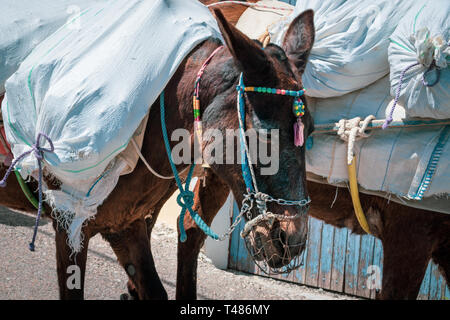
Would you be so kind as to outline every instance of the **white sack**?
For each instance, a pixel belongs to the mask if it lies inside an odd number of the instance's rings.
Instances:
[[[320,98],[340,96],[364,87],[383,77],[389,73],[389,65],[387,55],[389,44],[389,37],[395,29],[400,18],[404,16],[414,2],[410,0],[299,0],[290,18],[270,27],[271,42],[281,45],[285,33],[290,22],[302,12],[308,9],[313,9],[315,13],[314,20],[316,33],[315,40],[303,78],[303,83],[307,90],[307,95]]]
[[[244,11],[236,24],[236,28],[245,33],[250,39],[258,39],[267,32],[269,26],[278,22],[290,14],[294,8],[294,6],[280,1],[266,0],[258,1],[257,5],[263,5],[271,8],[267,9],[256,6],[257,7],[250,7]],[[274,9],[279,8],[281,9]]]
[[[445,126],[409,128],[398,128],[390,127],[385,130],[373,130],[372,136],[355,142],[355,154],[357,158],[357,175],[359,185],[368,190],[381,191],[412,199],[416,197],[431,156],[439,138],[447,132],[447,141],[449,128],[445,129]],[[316,125],[334,123],[342,119],[350,119],[356,117],[364,118],[369,115],[373,115],[378,119],[384,119],[389,106],[392,102],[392,98],[389,93],[389,78],[386,76],[368,87],[341,97],[324,99],[312,99],[308,106],[311,110]],[[341,140],[335,133],[330,134],[313,135],[313,147],[306,152],[306,170],[322,177],[326,177],[328,182],[332,184],[348,180],[347,157],[347,143]],[[424,196],[425,197],[448,195],[450,191],[450,144],[446,143],[444,147],[434,176]],[[404,119],[405,110],[398,105],[394,120]]]
[[[20,64],[23,60],[31,51],[35,47],[48,36],[62,26],[66,28],[78,28],[83,22],[83,15],[87,7],[96,3],[103,3],[108,0],[13,0],[0,0],[0,95],[4,93],[4,83],[18,68]]]
[[[6,81],[6,93],[2,108],[7,136],[15,158],[28,150],[40,132],[47,134],[55,145],[55,154],[45,153],[45,168],[63,183],[60,191],[45,190],[47,198],[55,209],[64,213],[62,220],[69,231],[70,245],[74,251],[79,251],[81,244],[81,226],[86,220],[95,216],[97,208],[114,188],[121,172],[125,169],[125,162],[116,156],[126,148],[131,137],[148,111],[187,54],[199,43],[211,37],[221,38],[216,21],[208,9],[196,0],[132,0],[118,0],[97,6],[86,12],[80,29],[61,29],[40,43],[21,64],[19,70]],[[36,159],[31,154],[20,163],[20,173],[25,177],[35,173],[37,169]]]
[[[421,63],[405,73],[400,99],[406,106],[408,115],[417,117],[450,118],[450,72],[449,68],[450,50],[450,0],[440,0],[426,1],[422,0],[416,3],[415,7],[401,20],[397,28],[391,37],[391,43],[389,47],[389,54],[391,90],[392,96],[396,93],[402,72],[408,67],[416,63]],[[434,59],[436,66],[441,69],[439,82],[431,87],[424,86],[422,79],[423,75],[429,68]],[[432,83],[437,78],[436,70],[432,70],[427,75],[425,80]]]

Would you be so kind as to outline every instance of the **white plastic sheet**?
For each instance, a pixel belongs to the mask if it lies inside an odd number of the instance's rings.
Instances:
[[[115,157],[126,148],[130,139],[149,109],[188,53],[198,44],[208,38],[221,38],[216,21],[208,9],[196,0],[132,0],[117,0],[91,6],[83,14],[83,22],[78,29],[61,28],[39,44],[22,63],[17,72],[6,81],[6,95],[2,107],[7,137],[15,157],[28,150],[40,132],[47,134],[54,143],[56,153],[45,153],[45,169],[64,183],[60,191],[45,190],[47,198],[55,209],[64,212],[71,246],[77,252],[81,245],[81,226],[86,220],[95,216],[97,208],[115,187],[120,173],[125,169],[125,162]],[[31,154],[20,163],[20,173],[25,177],[34,174],[37,168],[36,159]],[[104,173],[100,182],[96,186],[96,179]]]
[[[4,93],[4,83],[18,68],[20,64],[32,50],[36,46],[53,32],[63,25],[67,28],[78,28],[84,20],[81,16],[88,6],[93,4],[106,2],[106,0],[15,0],[0,0],[0,95]]]
[[[417,192],[439,138],[444,133],[445,125],[435,127],[409,128],[398,128],[390,127],[385,130],[374,130],[370,137],[355,142],[355,155],[357,155],[357,171],[358,183],[367,190],[381,191],[394,194],[401,197],[413,198]],[[387,111],[392,103],[392,98],[389,93],[389,77],[386,76],[368,87],[340,97],[323,99],[312,99],[309,105],[316,124],[327,124],[337,122],[341,119],[348,119],[373,115],[378,119],[384,119]],[[348,181],[347,156],[347,144],[338,137],[336,133],[313,135],[313,146],[306,154],[306,170],[322,177],[326,177],[330,184]],[[424,197],[447,196],[450,192],[450,161],[450,146],[448,142],[444,147],[433,178]],[[393,120],[402,120],[405,116],[405,110],[402,106],[398,106]]]
[[[322,98],[340,96],[365,87],[388,74],[389,68],[387,53],[389,45],[389,37],[395,29],[399,21],[407,12],[414,1],[405,0],[299,0],[291,17],[269,27],[272,43],[281,44],[289,23],[304,10],[313,9],[315,13],[314,21],[316,32],[315,40],[303,78],[303,82],[309,96]]]
[[[400,101],[404,103],[409,116],[440,118],[450,118],[450,36],[450,1],[444,0],[422,1],[416,1],[414,9],[410,10],[406,16],[401,19],[397,28],[391,37],[391,43],[389,47],[389,54],[391,90],[392,95],[396,94],[402,72],[414,63],[420,63],[405,73],[400,97]],[[440,76],[438,81],[433,87],[424,86],[422,78],[433,62],[440,71]],[[436,69],[432,68],[425,76],[425,82],[434,83],[438,77]]]

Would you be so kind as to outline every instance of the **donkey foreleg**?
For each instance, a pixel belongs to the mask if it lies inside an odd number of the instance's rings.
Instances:
[[[135,221],[127,228],[118,233],[101,234],[109,242],[120,263],[125,270],[137,293],[139,299],[168,300],[167,293],[157,273],[151,252],[147,234],[147,227],[144,218]]]
[[[70,248],[67,244],[67,234],[65,230],[58,228],[54,220],[53,225],[55,232],[55,237],[56,253],[57,269],[60,299],[65,300],[84,300],[84,288],[86,264],[89,241],[91,236],[88,232],[84,232],[83,247],[79,253],[73,255]]]
[[[183,243],[178,240],[178,259],[176,297],[177,299],[186,300],[190,299],[192,300],[197,298],[197,261],[199,252],[207,236],[198,227],[192,219],[189,214],[186,214],[184,223],[187,236],[187,240]],[[206,176],[205,187],[202,181],[198,181],[195,188],[195,196],[193,209],[195,209],[209,227],[217,213],[226,201],[229,191],[228,186],[221,181],[216,175],[209,171]]]

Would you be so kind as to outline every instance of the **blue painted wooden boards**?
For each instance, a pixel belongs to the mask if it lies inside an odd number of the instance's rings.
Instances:
[[[319,220],[310,217],[308,239],[304,256],[304,264],[300,268],[288,275],[273,276],[273,278],[280,279],[333,291],[350,294],[361,297],[375,299],[376,288],[381,288],[382,263],[383,251],[381,241],[369,235],[360,236],[352,234],[346,228],[338,229]],[[239,234],[244,225],[243,221],[234,232],[230,241],[229,268],[255,274],[262,274],[255,266],[248,254],[243,240]],[[450,291],[443,278],[439,273],[437,266],[430,262],[419,293],[418,299],[450,299]],[[235,203],[234,218],[239,213]]]

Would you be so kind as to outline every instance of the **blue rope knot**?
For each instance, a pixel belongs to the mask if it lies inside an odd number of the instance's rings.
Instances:
[[[0,187],[6,187],[7,184],[6,181],[18,162],[28,155],[33,153],[38,162],[39,173],[38,178],[38,182],[39,202],[37,215],[35,223],[33,235],[32,240],[29,245],[30,251],[35,251],[35,245],[34,245],[36,237],[40,219],[42,210],[42,201],[43,203],[42,194],[42,162],[44,159],[44,152],[54,153],[54,146],[52,141],[47,135],[43,133],[39,133],[36,139],[35,144],[31,145],[31,149],[23,153],[18,157],[14,160],[8,169],[4,177],[0,182]],[[50,149],[41,147],[40,141],[42,136],[50,145]]]
[[[194,192],[193,192],[189,190],[184,190],[180,192],[180,193],[177,197],[177,202],[180,207],[187,209],[192,207],[194,203],[194,196],[195,196]]]

